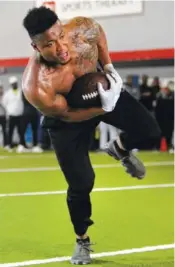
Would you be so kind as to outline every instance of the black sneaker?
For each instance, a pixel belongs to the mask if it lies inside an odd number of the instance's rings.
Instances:
[[[92,260],[91,261],[90,252],[93,252],[90,247],[91,245],[89,237],[85,239],[77,239],[76,242],[75,250],[73,255],[70,261],[72,264],[77,265],[83,265],[90,264]]]
[[[129,151],[121,150],[116,142],[117,141],[113,141],[109,143],[108,144],[106,150],[107,153],[111,156],[117,160],[120,160],[122,164],[125,168],[127,173],[128,173],[133,177],[135,177],[139,179],[143,179],[145,175],[146,171],[144,166],[142,162]]]

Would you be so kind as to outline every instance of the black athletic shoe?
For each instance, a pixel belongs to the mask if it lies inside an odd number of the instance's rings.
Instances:
[[[139,179],[143,179],[145,175],[146,171],[144,166],[142,162],[129,151],[121,150],[116,142],[117,141],[113,141],[109,143],[108,144],[106,150],[107,153],[111,156],[117,160],[120,160],[122,164],[125,168],[127,173],[129,173],[132,177],[136,177]]]

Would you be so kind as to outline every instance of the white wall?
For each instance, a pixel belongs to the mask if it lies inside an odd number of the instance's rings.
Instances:
[[[109,46],[110,50],[114,51],[133,50],[145,49],[160,48],[169,48],[174,46],[174,14],[173,1],[144,1],[143,14],[136,15],[132,16],[123,16],[104,19],[99,20],[103,26],[106,32],[108,39]]]
[[[32,50],[30,44],[29,39],[22,25],[22,21],[28,10],[34,6],[34,1],[0,1],[0,33],[1,37],[0,46],[0,58],[9,58],[28,57],[31,53]]]
[[[144,1],[144,7],[143,14],[131,16],[132,15],[107,18],[102,18],[98,20],[104,28],[108,37],[109,50],[116,51],[146,49],[157,48],[169,48],[174,46],[173,39],[173,1]],[[0,58],[28,57],[31,53],[30,41],[22,25],[22,21],[27,12],[27,10],[34,6],[34,1],[0,1],[0,32],[1,36],[0,49]]]

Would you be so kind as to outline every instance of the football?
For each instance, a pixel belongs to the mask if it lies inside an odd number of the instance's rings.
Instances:
[[[100,95],[99,97],[97,86],[97,82],[100,82],[105,90],[109,90],[109,82],[105,74],[101,72],[98,72],[94,73],[88,73],[76,79],[72,87],[72,88],[67,97],[67,100],[70,107],[75,108],[82,108],[99,107],[101,106]]]

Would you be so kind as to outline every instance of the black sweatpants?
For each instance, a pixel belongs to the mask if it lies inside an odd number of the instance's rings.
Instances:
[[[7,138],[6,123],[6,117],[4,116],[0,116],[0,125],[2,129],[3,139],[3,146],[6,146],[7,144]]]
[[[13,133],[15,128],[17,128],[18,134],[19,134],[20,144],[23,144],[23,138],[21,128],[21,120],[22,116],[9,116],[9,124],[8,139],[8,143],[11,148],[12,146],[12,139]]]
[[[78,235],[82,235],[86,232],[88,227],[93,223],[90,219],[91,215],[91,210],[90,193],[93,187],[95,175],[88,154],[89,140],[92,132],[99,122],[103,121],[123,130],[121,137],[122,142],[126,149],[139,148],[144,140],[145,141],[152,145],[156,142],[160,135],[160,130],[155,120],[145,108],[126,91],[122,91],[121,95],[113,111],[104,115],[85,122],[77,123],[66,123],[56,119],[50,119],[45,118],[45,127],[48,124],[51,139],[57,157],[68,184],[67,202],[72,223],[76,234]]]

